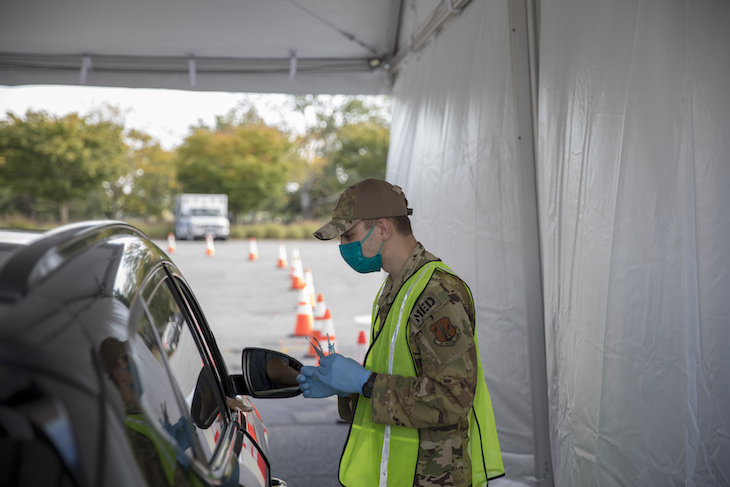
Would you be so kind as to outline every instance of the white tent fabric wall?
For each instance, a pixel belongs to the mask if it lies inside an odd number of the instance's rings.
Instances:
[[[730,258],[730,95],[730,4],[722,1],[691,2],[583,0],[541,2],[538,142],[537,151],[550,405],[551,435],[555,485],[568,487],[642,485],[730,485]],[[494,406],[507,474],[494,485],[535,485],[521,253],[521,198],[517,181],[513,87],[507,1],[474,1],[400,73],[393,89],[393,117],[387,179],[403,186],[411,204],[415,234],[431,250],[450,264],[470,285],[477,301],[481,354]]]
[[[531,414],[524,299],[522,295],[520,196],[517,183],[518,171],[515,165],[515,128],[512,85],[508,3],[504,1],[481,1],[470,4],[467,11],[455,18],[441,34],[422,51],[400,75],[393,89],[392,122],[387,179],[402,186],[414,211],[412,219],[415,235],[429,249],[454,269],[471,288],[477,305],[478,335],[481,356],[494,407],[507,474],[493,485],[534,485]]]
[[[730,38],[730,4],[723,2],[562,0],[542,3],[541,19],[538,159],[549,380],[551,400],[552,438],[556,485],[579,487],[593,485],[730,485],[730,257]]]

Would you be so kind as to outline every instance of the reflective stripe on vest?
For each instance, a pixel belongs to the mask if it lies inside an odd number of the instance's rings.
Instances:
[[[346,486],[375,486],[379,487],[413,485],[418,454],[419,437],[417,429],[400,426],[381,425],[373,422],[371,400],[359,395],[352,425],[340,463],[340,482]],[[436,261],[426,264],[404,283],[397,295],[382,327],[379,322],[377,302],[382,292],[382,287],[373,307],[371,335],[371,345],[366,356],[365,367],[371,371],[413,377],[417,375],[408,343],[408,320],[414,306],[436,269],[454,274],[444,263]],[[472,461],[472,478],[474,487],[486,483],[487,478],[495,478],[504,474],[491,404],[482,369],[475,334],[474,338],[477,349],[478,367],[478,379],[474,405],[469,416],[469,445]],[[482,441],[470,441],[479,437]]]

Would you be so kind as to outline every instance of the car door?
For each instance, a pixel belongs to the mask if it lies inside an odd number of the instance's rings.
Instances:
[[[151,274],[142,287],[138,304],[132,317],[135,321],[134,332],[130,342],[134,365],[132,381],[137,383],[139,402],[138,413],[132,417],[140,424],[131,423],[128,414],[127,427],[136,426],[140,432],[152,439],[147,448],[147,455],[137,455],[138,463],[151,485],[163,480],[184,485],[208,484],[238,485],[237,451],[241,442],[242,433],[238,421],[234,421],[227,407],[219,372],[185,304],[180,297],[170,275],[161,266]],[[164,468],[160,469],[157,463],[162,463]]]
[[[270,468],[265,453],[267,446],[267,434],[260,417],[252,402],[247,397],[240,397],[246,409],[251,410],[231,416],[231,421],[237,424],[244,436],[241,444],[238,445],[239,479],[240,484],[247,487],[260,486],[268,486],[270,482]],[[191,325],[199,337],[199,345],[203,354],[207,357],[223,395],[230,397],[235,397],[234,387],[216,342],[203,313],[187,283],[174,266],[168,266],[167,270],[176,289]]]

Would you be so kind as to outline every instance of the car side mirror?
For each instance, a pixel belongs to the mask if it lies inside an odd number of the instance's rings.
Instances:
[[[256,398],[281,398],[292,397],[301,394],[296,378],[302,366],[301,362],[283,353],[271,350],[258,348],[247,348],[242,351],[242,372],[240,376],[232,375],[237,394],[246,395]]]

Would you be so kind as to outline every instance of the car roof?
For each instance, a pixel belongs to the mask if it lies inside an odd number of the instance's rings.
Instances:
[[[108,383],[99,358],[99,345],[107,336],[123,340],[129,336],[135,300],[147,276],[169,261],[168,257],[141,232],[128,224],[112,221],[92,221],[68,225],[46,232],[0,231],[0,245],[7,250],[7,255],[0,267],[0,378],[6,381],[0,389],[0,401],[33,389],[42,392],[44,408],[56,404],[58,417],[70,418],[65,424],[74,431],[75,447],[68,442],[56,445],[72,473],[80,468],[85,471],[84,478],[117,479],[115,485],[131,484],[135,473],[115,470],[118,465],[109,459],[122,456],[124,432],[114,420],[107,429],[107,422],[113,418],[123,418],[123,405],[105,400]],[[96,463],[66,461],[70,458],[93,458],[106,468],[102,471]],[[97,454],[103,454],[106,460],[98,460]]]
[[[89,336],[116,334],[121,338],[127,337],[126,320],[121,316],[128,315],[146,277],[164,263],[172,264],[166,254],[137,229],[125,223],[116,221],[89,221],[60,227],[42,234],[39,238],[28,237],[29,243],[17,245],[0,266],[0,342],[9,340],[19,345],[25,343],[34,348],[40,346],[35,337],[58,333],[58,327],[81,326]],[[102,306],[116,308],[116,312],[102,311],[98,319],[88,320],[81,325],[79,319],[82,315],[92,316],[91,308]],[[81,312],[74,307],[92,307]]]
[[[6,228],[0,228],[0,243],[12,245],[26,245],[35,240],[42,237],[44,232],[43,230],[22,229]]]
[[[5,229],[0,229],[0,269],[4,263],[10,256],[15,251],[19,248],[24,247],[43,236],[43,231],[35,230]]]
[[[40,233],[29,231],[8,231],[0,232],[0,245],[5,250],[0,263],[0,301],[15,301],[29,292],[32,287],[75,256],[107,239],[122,235],[133,235],[147,241],[147,236],[135,228],[123,222],[115,221],[87,221],[62,226],[52,230]]]

